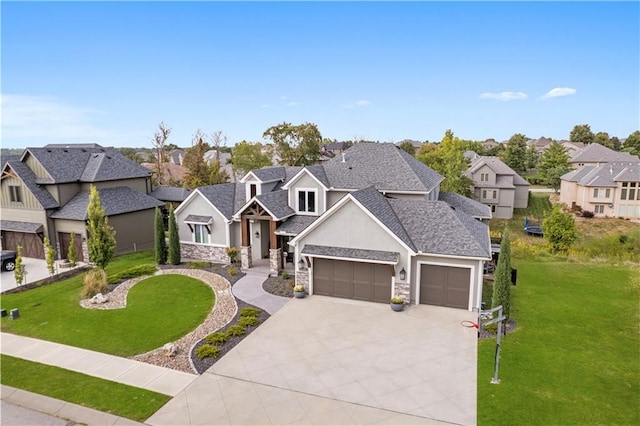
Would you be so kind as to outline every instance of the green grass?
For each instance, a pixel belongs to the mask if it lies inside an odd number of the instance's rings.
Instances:
[[[640,363],[637,358],[640,353],[640,319],[638,270],[630,267],[522,260],[514,260],[513,264],[518,270],[518,285],[512,288],[512,316],[519,326],[503,340],[500,364],[500,384],[491,384],[495,340],[483,340],[479,342],[478,365],[478,425],[498,425],[535,424],[544,425],[567,424],[640,424]]]
[[[171,398],[166,395],[78,373],[64,369],[2,355],[1,360],[1,384],[44,395],[119,416],[142,422],[163,406]]]
[[[129,356],[149,351],[180,338],[201,324],[213,307],[215,296],[210,287],[198,280],[180,275],[161,275],[146,279],[132,287],[128,295],[126,308],[111,310],[85,309],[79,305],[79,297],[82,287],[82,277],[79,276],[50,285],[15,294],[3,295],[0,304],[5,309],[19,308],[21,317],[17,320],[11,320],[7,317],[1,319],[1,331],[28,336],[121,356]],[[116,258],[108,268],[109,275],[119,273],[137,264],[147,263],[148,258],[136,254]]]

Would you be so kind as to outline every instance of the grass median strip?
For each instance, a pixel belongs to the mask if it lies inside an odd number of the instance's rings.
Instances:
[[[1,384],[40,394],[104,412],[141,422],[145,420],[172,398],[163,394],[82,374],[61,368],[29,361],[1,354]]]

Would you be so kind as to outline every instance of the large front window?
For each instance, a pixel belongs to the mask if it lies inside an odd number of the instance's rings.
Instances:
[[[316,197],[317,193],[315,190],[297,190],[297,213],[317,213]]]
[[[209,231],[207,226],[203,225],[195,224],[193,227],[194,240],[196,243],[207,244],[209,243]]]

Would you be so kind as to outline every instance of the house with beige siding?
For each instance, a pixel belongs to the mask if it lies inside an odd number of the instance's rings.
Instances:
[[[483,262],[491,258],[489,232],[486,222],[491,216],[490,209],[485,205],[457,194],[441,193],[439,188],[443,177],[393,144],[359,143],[320,165],[301,167],[275,166],[250,171],[239,182],[196,188],[175,211],[183,257],[228,262],[227,248],[239,248],[242,268],[246,270],[258,264],[268,265],[273,276],[286,268],[310,294],[386,303],[392,295],[402,295],[407,303],[439,305],[471,310],[481,308]]]
[[[90,185],[94,185],[98,190],[111,226],[115,229],[117,242],[116,253],[120,253],[153,248],[153,225],[155,208],[164,204],[148,195],[151,190],[151,172],[123,156],[115,148],[106,148],[96,144],[76,144],[62,145],[55,144],[42,147],[26,148],[20,156],[7,159],[2,165],[0,204],[2,211],[0,225],[2,249],[14,250],[22,245],[24,257],[44,258],[43,239],[48,237],[61,259],[66,258],[71,241],[71,232],[75,234],[76,253],[80,261],[88,261],[86,224]]]

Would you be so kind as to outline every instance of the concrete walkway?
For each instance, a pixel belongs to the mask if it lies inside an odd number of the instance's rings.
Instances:
[[[250,269],[242,271],[247,274],[235,283],[232,288],[232,292],[238,299],[262,309],[272,315],[289,302],[291,298],[284,297],[273,295],[263,290],[262,285],[269,276],[270,272],[268,265],[255,265]]]
[[[195,380],[198,376],[125,358],[37,339],[5,333],[0,333],[0,352],[6,355],[54,366],[124,384],[157,392],[171,396],[176,396]]]

